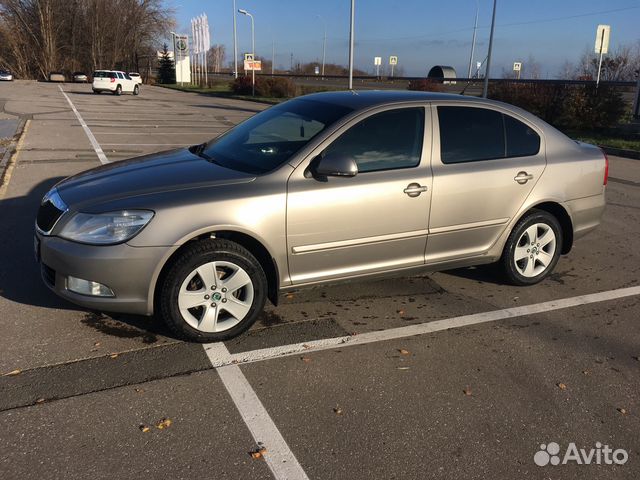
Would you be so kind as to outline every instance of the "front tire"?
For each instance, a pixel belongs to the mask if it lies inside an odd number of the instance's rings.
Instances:
[[[521,286],[532,285],[538,283],[548,276],[554,269],[559,259],[562,247],[562,229],[557,219],[548,212],[540,210],[532,210],[516,224],[506,242],[500,262],[504,273],[510,283]]]
[[[230,339],[246,331],[256,320],[262,311],[266,300],[267,284],[266,276],[260,264],[250,252],[236,243],[222,239],[208,239],[193,243],[185,248],[168,269],[159,292],[158,307],[162,319],[175,334],[187,340],[199,342],[212,342]]]

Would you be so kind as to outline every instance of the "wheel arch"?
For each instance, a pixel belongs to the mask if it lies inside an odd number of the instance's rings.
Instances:
[[[563,239],[561,253],[566,254],[571,251],[573,244],[573,222],[568,212],[559,202],[553,201],[546,201],[530,206],[518,219],[516,223],[527,214],[533,210],[541,210],[551,214],[557,219],[561,226]]]
[[[235,230],[223,229],[212,229],[208,231],[197,233],[183,241],[178,248],[174,250],[164,262],[159,272],[156,276],[155,283],[150,290],[152,297],[150,303],[155,312],[157,305],[158,291],[161,287],[167,272],[170,266],[180,253],[189,245],[195,242],[209,238],[223,238],[234,242],[246,248],[257,260],[263,269],[267,278],[268,288],[267,297],[276,307],[278,303],[279,279],[279,271],[277,263],[274,257],[264,244],[253,236],[247,233]]]

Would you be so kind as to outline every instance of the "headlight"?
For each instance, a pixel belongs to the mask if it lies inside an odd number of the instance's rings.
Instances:
[[[154,212],[141,210],[126,210],[99,214],[76,213],[66,224],[58,235],[66,239],[84,243],[102,245],[120,243],[132,238],[153,218]]]

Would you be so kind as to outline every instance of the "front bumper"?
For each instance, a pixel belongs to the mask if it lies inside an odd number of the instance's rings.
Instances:
[[[153,314],[153,293],[157,277],[164,262],[177,247],[134,247],[124,244],[109,246],[98,246],[81,244],[56,237],[44,236],[36,232],[42,276],[44,283],[58,295],[71,302],[93,310],[148,315]],[[100,283],[112,289],[115,297],[100,297],[77,294],[67,289],[67,279],[68,275]]]

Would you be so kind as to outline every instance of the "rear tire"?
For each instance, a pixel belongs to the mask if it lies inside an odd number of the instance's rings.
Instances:
[[[250,252],[236,243],[222,239],[209,239],[196,242],[186,247],[169,267],[158,292],[157,309],[164,322],[176,335],[187,340],[201,343],[227,340],[239,335],[251,327],[262,311],[265,303],[268,286],[266,276],[260,264]]]
[[[93,89],[93,93],[96,94],[100,94],[101,92],[97,90]]]
[[[538,283],[551,274],[559,259],[562,247],[562,229],[556,217],[546,211],[533,209],[522,218],[513,229],[506,242],[500,262],[503,272],[510,283],[521,286],[532,285]]]
[[[135,96],[139,95],[140,90],[138,85],[136,85],[134,86],[133,95]]]
[[[122,88],[121,85],[117,85],[115,92],[114,90],[114,95],[119,96],[120,96],[122,92]]]

